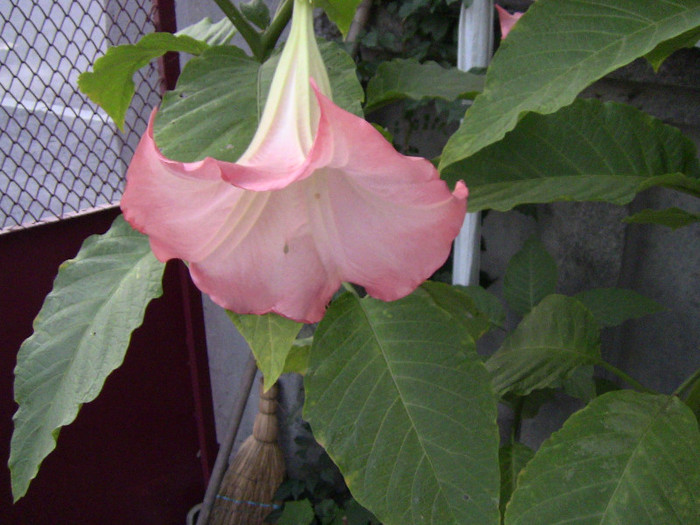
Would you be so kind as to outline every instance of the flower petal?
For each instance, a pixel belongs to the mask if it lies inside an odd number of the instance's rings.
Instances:
[[[521,18],[524,13],[520,12],[516,12],[512,14],[505,9],[497,5],[494,6],[498,12],[501,32],[501,39],[505,39],[508,34],[515,24]]]
[[[130,165],[122,205],[126,219],[150,238],[155,255],[161,260],[178,257],[188,261],[195,284],[221,306],[241,314],[274,312],[297,321],[316,322],[322,318],[327,304],[343,280],[363,285],[373,296],[389,301],[407,295],[445,261],[465,213],[466,188],[460,182],[453,196],[428,160],[400,156],[369,123],[339,108],[318,92],[320,110],[319,133],[308,161],[316,169],[311,176],[279,190],[258,192],[237,188],[221,179],[220,163],[211,159],[195,163],[179,163],[163,157],[153,141],[152,119]]]
[[[315,322],[322,318],[326,305],[342,281],[335,275],[331,276],[322,264],[309,229],[306,193],[302,182],[284,190],[268,192],[253,192],[235,187],[221,179],[220,163],[212,160],[193,163],[182,163],[169,160],[159,152],[153,138],[153,113],[146,133],[140,142],[127,173],[127,185],[121,204],[125,217],[136,229],[149,236],[153,251],[161,262],[176,257],[188,261],[190,272],[196,285],[222,307],[242,314],[275,312],[298,321]]]
[[[368,122],[340,109],[316,89],[321,112],[318,133],[311,155],[311,161],[318,171],[307,182],[313,187],[311,221],[314,235],[326,267],[335,266],[341,279],[364,286],[372,296],[385,300],[395,300],[410,293],[444,263],[450,253],[451,243],[461,227],[466,209],[467,188],[459,182],[453,195],[430,162],[424,159],[400,155]]]

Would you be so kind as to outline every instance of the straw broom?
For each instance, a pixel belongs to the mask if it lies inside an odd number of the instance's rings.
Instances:
[[[276,412],[278,387],[275,383],[267,392],[263,392],[262,381],[260,391],[259,412],[256,416],[252,435],[245,440],[228,468],[217,494],[210,521],[210,525],[255,525],[262,524],[265,517],[278,507],[273,500],[274,494],[282,482],[285,474],[284,457],[277,441],[278,427]]]

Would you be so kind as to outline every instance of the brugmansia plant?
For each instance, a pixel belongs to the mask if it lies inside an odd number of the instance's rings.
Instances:
[[[590,83],[641,56],[658,67],[669,54],[700,39],[700,0],[539,0],[512,26],[481,83],[477,75],[399,59],[380,65],[364,91],[356,78],[354,61],[339,45],[314,39],[311,0],[285,0],[272,20],[259,0],[240,10],[225,0],[217,0],[252,50],[252,56],[226,42],[233,26],[199,24],[176,35],[150,34],[136,44],[111,48],[80,81],[80,87],[121,125],[135,88],[130,78],[137,69],[168,50],[195,55],[151,119],[128,170],[121,217],[106,234],[87,239],[76,258],[64,264],[18,356],[15,386],[17,409],[10,461],[15,499],[21,498],[55,444],[60,428],[74,420],[81,405],[95,399],[109,373],[118,367],[149,302],[160,295],[164,261],[183,258],[197,287],[226,309],[250,344],[269,387],[289,368],[305,374],[305,419],[340,470],[355,500],[386,524],[697,524],[700,514],[700,372],[692,373],[670,396],[654,392],[601,358],[600,329],[657,311],[660,305],[624,289],[595,289],[573,296],[556,294],[556,266],[539,241],[531,238],[511,261],[504,279],[504,299],[523,320],[487,359],[476,353],[475,341],[504,323],[502,303],[483,288],[453,286],[425,280],[445,262],[466,210],[508,210],[521,204],[587,200],[626,204],[645,188],[659,185],[700,197],[700,169],[694,144],[680,132],[628,106],[575,98]],[[428,160],[400,155],[362,115],[392,99],[474,98],[461,125],[444,147],[437,170]],[[518,442],[519,424],[543,395],[560,389],[587,402],[535,452]],[[319,0],[315,3],[346,33],[359,2],[355,0]],[[674,208],[647,213],[638,220],[678,225],[700,221],[695,214]],[[496,418],[499,401],[513,407],[516,421],[511,438],[501,443]],[[311,345],[293,345],[303,323],[318,323]],[[281,55],[273,50],[293,8],[291,30]],[[620,385],[595,381],[596,366],[620,378]]]

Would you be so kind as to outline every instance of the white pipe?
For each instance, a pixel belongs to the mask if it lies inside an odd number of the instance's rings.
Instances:
[[[485,68],[490,60],[493,48],[493,21],[494,13],[493,0],[473,0],[469,7],[462,6],[460,17],[458,48],[458,68],[465,71],[475,68]],[[479,278],[480,256],[480,228],[481,218],[479,213],[467,213],[464,223],[460,232],[454,243],[453,272],[453,284],[470,285],[478,284]]]

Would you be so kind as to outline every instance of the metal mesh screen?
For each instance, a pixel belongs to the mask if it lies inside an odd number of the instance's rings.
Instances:
[[[113,204],[121,198],[125,170],[140,136],[145,129],[150,110],[159,100],[159,76],[155,64],[143,69],[136,77],[137,92],[127,116],[125,133],[120,132],[106,115],[77,90],[77,80],[80,73],[89,69],[97,58],[111,45],[136,42],[143,34],[153,31],[150,2],[134,0],[1,0],[0,8],[0,233]]]

